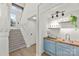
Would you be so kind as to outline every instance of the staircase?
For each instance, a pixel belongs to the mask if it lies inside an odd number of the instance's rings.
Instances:
[[[15,50],[26,47],[26,45],[22,34],[20,30],[21,29],[11,29],[9,35],[9,52],[15,51]]]

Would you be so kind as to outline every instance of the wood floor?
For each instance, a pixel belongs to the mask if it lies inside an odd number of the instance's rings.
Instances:
[[[34,45],[28,48],[23,48],[9,53],[10,56],[36,56],[36,45]]]
[[[44,52],[42,55],[43,56],[50,56],[48,54]]]

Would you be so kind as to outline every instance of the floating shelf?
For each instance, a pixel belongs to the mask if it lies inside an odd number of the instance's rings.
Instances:
[[[67,21],[65,22],[59,22],[62,23],[70,23],[72,21]]]
[[[53,25],[47,28],[49,29],[60,28],[62,27],[59,25]]]
[[[68,20],[63,20],[65,21],[61,21],[58,23],[66,23],[71,21]]]
[[[61,29],[59,28],[47,28],[50,29]]]

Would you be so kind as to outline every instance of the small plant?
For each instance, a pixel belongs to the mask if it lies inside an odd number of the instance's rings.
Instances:
[[[76,30],[77,28],[77,16],[70,16],[70,20],[72,24],[75,28]]]

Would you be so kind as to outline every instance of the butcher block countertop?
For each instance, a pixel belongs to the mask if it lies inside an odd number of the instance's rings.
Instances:
[[[67,44],[79,47],[79,40],[66,40],[62,38],[51,38],[45,37],[43,38],[48,40],[57,42]]]

